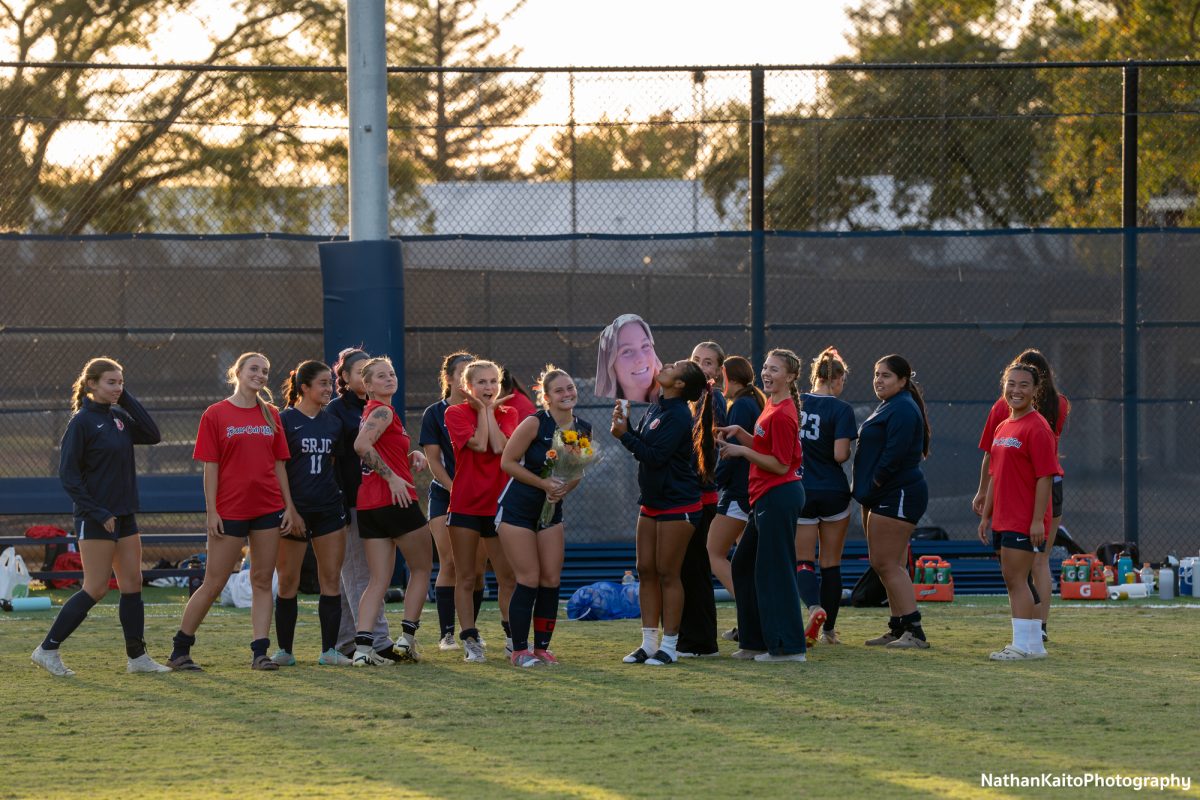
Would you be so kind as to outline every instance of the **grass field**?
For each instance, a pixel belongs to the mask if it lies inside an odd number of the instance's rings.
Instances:
[[[990,664],[987,653],[1008,641],[1010,627],[1004,598],[963,598],[949,606],[926,606],[926,626],[935,647],[926,652],[883,652],[860,644],[884,628],[884,612],[844,609],[838,626],[849,645],[814,649],[807,664],[759,664],[712,658],[663,668],[626,666],[618,659],[638,642],[638,622],[560,623],[554,641],[564,667],[518,671],[497,657],[477,666],[431,647],[436,616],[426,607],[425,663],[371,670],[315,667],[318,643],[315,602],[303,602],[296,644],[302,666],[266,674],[248,669],[249,611],[214,608],[193,651],[205,673],[126,676],[113,592],[63,648],[64,659],[79,675],[56,680],[30,664],[28,656],[49,625],[53,613],[0,615],[0,664],[5,705],[0,797],[154,798],[256,795],[270,800],[307,797],[904,797],[1136,796],[1132,789],[1037,789],[982,787],[981,774],[1174,775],[1193,779],[1192,788],[1166,794],[1200,797],[1200,601],[1058,604],[1052,618],[1051,659],[1026,663]],[[182,608],[180,590],[147,590],[150,654],[164,659]],[[495,604],[486,604],[480,624],[494,651],[502,641]],[[721,623],[732,625],[733,607],[721,607]]]

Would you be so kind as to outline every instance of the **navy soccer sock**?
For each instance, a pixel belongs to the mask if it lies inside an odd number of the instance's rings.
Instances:
[[[296,639],[296,616],[300,616],[300,605],[294,597],[285,597],[281,595],[275,598],[275,635],[280,641],[280,649],[291,652]]]
[[[827,614],[827,618],[822,629],[828,631],[833,631],[841,604],[842,586],[840,565],[821,567],[820,584],[820,604]]]
[[[259,639],[253,640],[250,645],[254,658],[265,657],[269,648],[270,644],[269,638],[263,638]]]
[[[455,610],[454,587],[435,586],[435,598],[440,630],[440,638],[444,638],[448,634],[453,635],[455,628]]]
[[[180,629],[172,639],[173,647],[170,657],[171,660],[182,657],[190,657],[190,648],[196,643],[196,636],[186,634]]]
[[[298,616],[298,601],[296,597],[286,598],[282,596],[277,596],[275,606],[275,622],[279,648],[289,653],[293,652],[295,630]]]
[[[510,619],[506,628],[506,634],[512,636],[514,652],[529,649],[529,634],[535,611],[535,603],[538,597],[539,589],[517,582],[509,606]]]
[[[340,595],[320,595],[318,602],[318,614],[321,632],[322,653],[336,647],[340,625],[342,609]]]
[[[801,598],[806,608],[810,608],[819,603],[819,590],[814,561],[801,560],[796,563],[796,583]]]
[[[541,650],[548,650],[555,626],[558,612],[558,601],[559,587],[540,586],[537,591],[537,596],[534,608],[534,648]]]
[[[144,639],[144,604],[141,591],[132,593],[124,593],[120,594],[118,613],[125,640],[127,656],[131,658],[137,658],[145,654],[146,650]]]
[[[96,600],[81,589],[70,597],[63,606],[51,627],[41,646],[43,650],[56,650],[84,620],[92,607],[96,604]]]

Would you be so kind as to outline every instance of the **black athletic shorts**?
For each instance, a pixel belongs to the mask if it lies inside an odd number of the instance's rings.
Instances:
[[[993,540],[999,537],[1001,548],[1006,548],[1020,550],[1033,553],[1039,553],[1043,551],[1043,548],[1037,548],[1032,545],[1030,534],[1028,532],[1022,533],[1010,531],[1001,531],[994,534]]]
[[[476,531],[483,538],[493,538],[498,536],[494,516],[466,514],[450,511],[448,518],[448,526],[464,528]]]
[[[252,531],[268,530],[280,527],[283,519],[284,509],[269,513],[252,519],[242,520],[221,519],[224,535],[247,538]]]
[[[101,525],[88,518],[78,517],[74,518],[74,531],[79,540],[104,540],[115,541],[139,533],[139,529],[135,514],[114,516],[115,521],[114,530],[110,533]]]
[[[1052,486],[1052,494],[1051,498],[1052,504],[1052,517],[1056,519],[1061,517],[1063,512],[1063,484],[1061,476],[1054,476]]]
[[[304,531],[285,534],[284,538],[302,541],[314,539],[344,529],[348,523],[346,511],[344,505],[340,502],[328,508],[314,511],[302,511],[298,512],[304,522],[305,527]]]
[[[422,528],[428,523],[418,503],[412,501],[406,508],[395,504],[378,508],[356,511],[360,538],[365,539],[393,539]]]

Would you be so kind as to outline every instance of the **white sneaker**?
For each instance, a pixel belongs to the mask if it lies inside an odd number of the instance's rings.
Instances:
[[[353,663],[352,659],[343,654],[335,648],[332,648],[322,653],[318,659],[318,665],[325,666],[349,666]]]
[[[43,668],[55,676],[68,677],[75,675],[74,671],[66,667],[63,663],[58,650],[45,650],[39,645],[31,655],[31,660],[37,665]]]
[[[731,653],[731,658],[742,660],[751,660],[755,659],[760,655],[765,654],[766,651],[761,651],[743,648],[740,648]]]
[[[478,639],[472,637],[463,641],[463,648],[465,652],[464,661],[472,663],[481,663],[486,662],[486,656],[483,648]]]
[[[753,659],[757,662],[806,662],[806,655],[802,653],[790,654],[782,654],[776,655],[768,652],[755,655]]]
[[[172,672],[171,668],[155,661],[147,654],[143,653],[142,655],[136,658],[127,659],[127,673],[153,673]]]
[[[370,646],[358,646],[352,660],[352,666],[357,667],[384,666],[394,663],[390,660],[380,655]]]
[[[513,643],[511,637],[505,637],[505,657],[511,660],[513,653]]]
[[[400,661],[406,661],[415,663],[421,661],[421,653],[416,643],[415,639],[410,638],[405,634],[400,640],[395,643],[394,648],[401,656]]]
[[[439,649],[442,651],[447,651],[459,649],[460,646],[457,641],[454,632],[452,631],[443,636],[439,643]]]

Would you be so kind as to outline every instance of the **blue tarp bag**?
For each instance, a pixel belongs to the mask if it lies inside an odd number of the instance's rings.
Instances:
[[[624,584],[606,581],[601,581],[582,587],[574,592],[567,604],[567,617],[571,620],[599,621],[637,618],[641,615],[638,595],[639,583]]]

